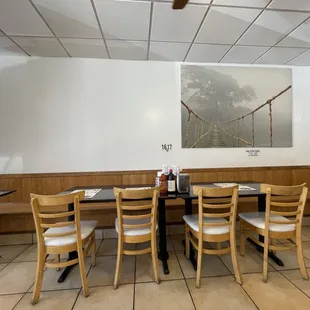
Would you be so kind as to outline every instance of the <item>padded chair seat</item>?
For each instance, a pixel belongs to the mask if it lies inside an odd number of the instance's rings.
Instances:
[[[203,232],[204,234],[213,235],[219,235],[229,233],[229,226],[215,226],[213,227],[205,227],[203,228]],[[187,215],[183,216],[184,221],[191,227],[194,231],[199,232],[199,227],[198,214],[194,214],[196,215]],[[204,218],[204,223],[219,223],[228,222],[225,218]]]
[[[146,235],[151,233],[151,227],[146,227],[144,228],[139,228],[135,229],[127,228],[124,229],[124,235],[129,236],[135,236]],[[123,222],[125,224],[133,225],[149,223],[150,221],[150,219],[124,219]],[[115,228],[117,233],[119,232],[118,227],[118,218],[116,218],[115,221]],[[158,229],[158,225],[156,223],[156,230]]]
[[[243,220],[256,227],[261,229],[265,229],[265,212],[252,212],[248,213],[243,213],[239,214],[239,217],[243,219]],[[269,229],[270,231],[279,232],[286,232],[293,231],[297,228],[295,224],[269,224]],[[280,221],[287,222],[285,221],[290,222],[290,220],[282,216],[278,215],[270,215],[270,219]]]
[[[44,239],[46,247],[47,246],[62,246],[69,245],[73,244],[77,242],[76,233],[75,235],[71,235],[63,237],[45,237]],[[95,229],[97,224],[97,221],[82,221],[80,222],[81,228],[81,239],[83,240],[87,238]],[[75,225],[69,225],[71,226],[52,228],[47,229],[46,233],[51,234],[56,234],[65,233],[73,231],[75,231]]]

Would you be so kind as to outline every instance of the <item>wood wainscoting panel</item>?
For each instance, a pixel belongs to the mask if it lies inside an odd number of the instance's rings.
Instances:
[[[0,188],[17,190],[14,194],[6,196],[0,198],[0,233],[25,232],[34,231],[34,227],[33,220],[29,203],[30,197],[30,193],[43,194],[55,194],[75,186],[106,186],[110,187],[117,186],[154,184],[157,170],[142,170],[138,171],[89,172],[30,174],[12,174],[0,175]],[[300,184],[306,182],[310,187],[310,167],[306,166],[288,166],[286,167],[250,167],[220,168],[184,169],[183,172],[189,173],[191,178],[191,183],[216,182],[243,182],[247,181],[262,182],[281,185],[289,185]],[[116,216],[115,204],[93,205],[85,205],[82,205],[82,218],[89,219],[97,219],[101,228],[114,227],[114,220]],[[182,223],[185,208],[183,201],[178,200],[167,202],[167,223]],[[256,210],[257,206],[256,201],[246,200],[240,199],[238,208],[239,212]],[[310,207],[308,203],[306,209],[306,214],[310,214]]]

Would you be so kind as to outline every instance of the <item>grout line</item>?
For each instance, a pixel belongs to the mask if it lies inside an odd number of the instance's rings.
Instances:
[[[108,48],[104,34],[100,21],[99,17],[94,0],[90,0],[95,16],[95,17],[97,21],[102,38],[107,52],[108,58],[111,59],[110,53]]]
[[[207,9],[199,25],[195,34],[191,43],[187,52],[184,57],[183,62],[185,62],[187,57],[188,57],[188,56],[195,41],[202,27],[209,12],[211,8],[211,4],[212,5],[214,0],[211,0],[210,5]]]
[[[291,34],[306,22],[309,20],[310,20],[310,17],[308,17],[305,19],[290,31],[286,34],[271,47],[265,52],[261,55],[255,60],[251,63],[254,64],[271,50],[272,48],[277,47],[278,47],[277,45]],[[293,57],[287,62],[289,62],[295,58]],[[298,56],[302,54],[302,53],[298,55]],[[281,47],[280,45],[279,47]]]
[[[237,43],[246,33],[255,23],[264,12],[264,10],[262,10],[250,24],[243,32],[239,37],[234,43],[222,57],[218,62],[218,63],[222,63],[221,62],[232,49],[232,48],[236,46]],[[274,0],[268,0],[270,1],[266,4],[265,9],[270,3]]]
[[[178,262],[181,272],[183,276],[183,279],[179,279],[185,281],[186,286],[188,290],[188,292],[190,296],[191,300],[195,310],[197,310],[195,303],[190,290],[188,285],[187,280],[184,273],[178,257],[172,241],[170,237],[169,235],[169,238],[172,245],[172,247],[174,251],[174,253]]]
[[[60,40],[56,35],[55,33],[44,17],[40,11],[33,2],[33,0],[28,0],[34,9],[46,25],[53,35],[54,37],[62,47],[69,57],[71,57],[71,56],[68,51]]]
[[[150,14],[149,29],[148,38],[147,55],[147,60],[149,60],[150,45],[151,41],[151,37],[152,27],[153,17],[154,3],[152,2],[151,1]]]
[[[301,292],[306,296],[309,298],[310,298],[310,296],[309,296],[302,290],[296,285],[287,277],[280,271],[278,272],[287,280],[292,284]]]
[[[71,306],[71,310],[73,310],[80,295],[82,290],[82,287],[81,287],[74,302],[73,303],[72,308]]]

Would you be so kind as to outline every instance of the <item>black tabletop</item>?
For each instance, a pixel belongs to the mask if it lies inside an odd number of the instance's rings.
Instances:
[[[1,190],[0,188],[0,197],[8,195],[16,191],[17,190]]]
[[[113,193],[113,187],[97,186],[77,186],[79,187],[74,187],[67,190],[59,194],[67,194],[75,190],[99,189],[101,189],[96,195],[91,198],[87,198],[84,200],[80,202],[82,203],[97,203],[110,202],[114,202],[116,201],[115,197]],[[178,198],[178,194],[169,194],[167,195],[161,195],[160,194],[159,199],[169,200]],[[127,186],[118,186],[116,187],[123,188],[129,188],[150,187],[154,187],[154,184],[153,186],[149,185],[139,185],[131,186],[133,185],[129,185]]]
[[[242,186],[239,192],[239,197],[256,197],[260,196],[265,195],[264,193],[260,192],[260,184],[262,183],[250,182],[215,182],[215,184],[213,183],[204,183],[194,184],[190,186],[190,193],[181,193],[180,192],[179,197],[183,199],[197,199],[197,194],[196,196],[193,192],[193,186],[197,185],[200,186],[214,187],[215,188],[219,186],[215,185],[217,183],[233,183],[249,187],[254,189],[256,190],[242,190]]]

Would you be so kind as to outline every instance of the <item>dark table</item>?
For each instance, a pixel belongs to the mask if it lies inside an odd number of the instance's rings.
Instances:
[[[171,195],[169,194],[164,196],[162,195],[159,196],[158,213],[159,242],[159,250],[158,257],[162,262],[164,274],[169,274],[169,270],[167,261],[169,257],[167,249],[166,232],[166,206],[165,201],[168,200],[176,199],[179,197],[175,194]],[[78,187],[74,187],[65,191],[59,194],[67,194],[75,190],[98,189],[102,189],[95,196],[91,198],[87,198],[79,203],[94,203],[117,202],[113,193],[113,187],[95,186],[80,186]],[[66,278],[70,271],[74,267],[73,265],[65,268],[58,280],[59,283],[63,282]],[[116,186],[122,188],[148,187],[152,187],[155,185],[137,185],[133,186],[127,185],[129,186]],[[75,251],[69,253],[69,260],[77,258],[77,252]],[[74,205],[69,203],[68,207],[68,211],[74,211]],[[67,219],[70,221],[74,220],[74,216]]]
[[[1,190],[0,188],[0,197],[2,197],[10,194],[16,191],[17,190]]]
[[[256,197],[258,202],[258,212],[265,212],[266,202],[266,197],[265,193],[260,192],[260,183],[250,182],[236,182],[237,184],[248,186],[256,190],[239,190],[239,198],[250,197]],[[192,201],[197,200],[198,196],[193,193],[193,186],[196,185],[201,186],[218,187],[212,183],[200,183],[198,184],[191,185],[190,189],[190,193],[183,194],[179,194],[179,197],[185,200],[185,214],[192,214]],[[280,266],[284,266],[282,260],[275,255],[273,251],[269,251],[269,257],[273,260]],[[195,270],[197,270],[197,265],[195,257],[195,253],[193,248],[191,244],[190,259]],[[263,252],[263,248],[255,243],[251,239],[247,239],[254,244],[259,252]],[[259,240],[264,243],[264,237],[259,235]],[[217,182],[220,183],[236,183],[234,182]]]

